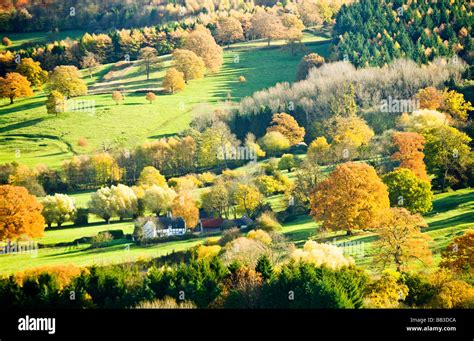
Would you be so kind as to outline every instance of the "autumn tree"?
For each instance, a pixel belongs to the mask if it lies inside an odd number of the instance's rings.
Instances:
[[[58,91],[54,90],[53,90],[48,94],[46,102],[46,109],[48,114],[53,114],[57,116],[60,112],[61,113],[65,112],[66,108],[66,104],[64,96]]]
[[[223,217],[229,219],[231,208],[231,204],[232,202],[230,197],[231,193],[223,181],[222,180],[217,182],[214,186],[203,192],[201,195],[202,208],[207,212],[222,218]]]
[[[331,147],[324,136],[321,136],[312,141],[308,147],[307,156],[310,160],[319,164],[323,165],[329,162],[331,158],[330,151],[331,153]]]
[[[148,92],[146,95],[146,100],[149,101],[150,104],[152,104],[154,100],[155,102],[156,98],[156,95],[152,92]]]
[[[15,240],[24,236],[34,238],[39,237],[43,234],[45,223],[43,216],[41,214],[43,207],[34,196],[30,195],[24,187],[20,187],[8,185],[2,185],[0,188],[0,240]]]
[[[175,191],[167,187],[157,186],[155,183],[145,190],[144,196],[144,200],[145,206],[148,210],[154,213],[158,216],[163,215],[171,211],[173,201],[176,197]]]
[[[31,58],[23,58],[19,64],[17,65],[16,72],[22,75],[27,78],[31,85],[37,88],[37,89],[41,89],[43,85],[47,82],[48,78],[48,72],[42,69],[40,62],[35,61]]]
[[[141,49],[139,53],[139,57],[141,61],[141,65],[144,70],[145,70],[147,79],[148,81],[150,78],[150,74],[153,68],[157,68],[160,64],[160,61],[158,57],[156,49],[151,47],[145,47]]]
[[[12,45],[14,43],[9,38],[5,36],[5,37],[2,38],[2,45],[8,47]]]
[[[119,217],[121,221],[125,218],[132,217],[135,215],[138,209],[138,199],[132,188],[122,184],[118,184],[117,186],[111,186],[111,190],[113,210],[115,214]]]
[[[170,68],[166,73],[163,82],[163,88],[168,92],[172,94],[176,92],[184,90],[185,86],[185,84],[184,73],[179,71],[175,68]]]
[[[399,272],[407,270],[410,261],[415,260],[422,262],[424,264],[430,264],[432,260],[431,257],[431,251],[429,245],[431,239],[428,235],[421,232],[421,228],[428,226],[420,215],[414,215],[404,208],[392,208],[384,224],[379,230],[379,238],[376,243],[377,252],[375,262],[385,267],[389,264],[395,264],[397,271]]]
[[[365,120],[356,115],[351,114],[347,116],[335,115],[330,122],[329,133],[332,139],[332,145],[346,150],[350,152],[355,153],[359,147],[367,146],[375,134],[374,133]]]
[[[457,237],[447,246],[445,250],[441,253],[442,259],[440,266],[448,268],[455,272],[464,272],[471,273],[474,269],[474,230],[471,229],[466,231],[463,235]]]
[[[152,166],[146,166],[141,172],[138,180],[138,184],[143,187],[149,187],[155,185],[161,187],[167,187],[167,185],[165,177],[161,174],[159,170]]]
[[[50,76],[50,84],[51,90],[56,90],[58,91],[68,98],[73,97],[85,95],[87,94],[87,86],[85,82],[82,78],[82,76],[77,67],[68,65],[62,65],[54,68],[54,69]]]
[[[217,22],[217,39],[222,42],[227,44],[229,49],[231,43],[244,39],[242,25],[239,20],[231,16],[226,17],[220,17]]]
[[[324,57],[321,56],[316,53],[311,53],[309,54],[304,56],[299,63],[296,77],[296,81],[299,81],[304,79],[308,76],[309,72],[312,68],[318,68],[323,65],[325,61]]]
[[[65,194],[60,194],[56,193],[55,195],[50,195],[45,197],[41,202],[43,206],[42,214],[45,220],[48,227],[51,227],[52,223],[56,223],[58,227],[61,227],[63,223],[70,221],[74,221],[77,211],[74,202],[72,198]]]
[[[196,227],[198,223],[199,219],[199,209],[197,203],[189,193],[185,192],[180,192],[174,199],[172,203],[172,212],[173,216],[183,218],[186,223],[187,228],[191,228],[192,229]]]
[[[452,118],[456,120],[462,121],[466,121],[468,117],[468,111],[474,111],[474,107],[472,106],[471,102],[465,100],[463,94],[459,93],[454,90],[448,90],[446,89],[443,93],[444,100],[442,105],[441,110],[447,114]]]
[[[311,215],[315,221],[321,221],[324,229],[336,231],[341,230],[346,231],[349,235],[356,229],[363,229],[378,228],[382,226],[383,220],[390,204],[386,185],[381,180],[378,176],[374,168],[364,163],[356,163],[348,162],[337,166],[327,179],[319,183],[315,192],[311,194]]]
[[[439,111],[435,110],[423,109],[413,111],[411,114],[403,113],[398,120],[398,125],[406,131],[411,132],[423,133],[425,130],[445,125],[449,123],[447,115]]]
[[[290,48],[292,54],[295,54],[295,48],[298,42],[301,42],[303,35],[303,30],[305,27],[302,21],[301,21],[296,14],[286,13],[281,16],[281,21],[284,28],[284,36],[287,41]]]
[[[193,52],[188,50],[182,49],[176,49],[173,53],[173,57],[174,67],[179,71],[183,73],[186,84],[189,80],[203,78],[205,70],[205,65],[203,60]]]
[[[256,213],[258,208],[262,205],[264,197],[260,192],[256,186],[248,184],[238,184],[236,190],[234,194],[237,206],[237,210],[242,213],[247,215],[249,217],[253,217]]]
[[[251,31],[254,36],[267,39],[268,46],[270,46],[271,40],[276,39],[282,39],[285,35],[285,28],[282,23],[281,19],[275,14],[260,10],[255,13],[252,17],[251,22]]]
[[[284,135],[289,141],[291,145],[297,144],[303,141],[305,135],[305,131],[304,127],[300,127],[297,122],[292,116],[285,113],[280,113],[278,114],[274,114],[272,118],[271,125],[267,130],[267,132],[277,131]]]
[[[123,96],[121,92],[119,91],[114,91],[112,94],[112,100],[116,102],[116,106],[117,105],[123,100]]]
[[[81,63],[81,67],[87,69],[88,71],[89,77],[92,78],[92,73],[93,69],[100,65],[100,63],[97,57],[94,53],[88,51],[82,59]]]
[[[423,214],[429,212],[432,208],[433,193],[431,191],[431,184],[428,182],[417,177],[411,170],[404,168],[399,168],[383,176],[383,181],[388,187],[390,203],[392,207],[396,206],[405,208],[412,213],[419,213]]]
[[[207,69],[211,72],[215,72],[219,70],[223,63],[223,54],[222,49],[215,41],[212,35],[209,30],[199,25],[195,30],[190,33],[186,38],[183,48],[190,51],[194,52],[198,57],[202,58]]]
[[[426,140],[425,149],[425,157],[427,169],[431,174],[435,174],[437,184],[444,189],[448,183],[450,185],[455,185],[466,178],[466,174],[468,167],[472,164],[470,144],[471,140],[469,136],[453,127],[447,126],[441,126],[426,130],[423,134]]]
[[[229,159],[234,159],[244,157],[247,155],[237,155],[236,153],[240,142],[225,123],[221,121],[218,121],[214,123],[201,134],[200,141],[200,146],[198,154],[198,159],[200,164],[206,166],[214,165],[222,163],[226,166]]]
[[[33,92],[31,88],[31,84],[27,78],[18,73],[12,72],[11,73],[7,73],[6,77],[0,77],[0,98],[6,98],[10,99],[10,104],[14,104],[14,98],[29,97],[33,96]]]
[[[103,187],[98,190],[91,195],[91,199],[88,203],[89,212],[98,216],[104,220],[108,224],[115,213],[114,208],[114,204],[115,204],[111,188],[107,187]]]
[[[270,131],[265,134],[262,138],[258,140],[258,143],[262,148],[268,155],[274,155],[272,156],[278,155],[286,151],[290,148],[290,142],[287,137],[278,131]]]
[[[117,162],[113,156],[108,153],[104,152],[99,154],[93,155],[90,160],[91,175],[96,185],[101,186],[107,185],[111,185],[117,182],[121,179],[123,174],[123,170],[119,166]]]
[[[425,140],[423,136],[417,133],[411,132],[395,132],[392,136],[394,146],[398,149],[391,157],[392,160],[400,161],[399,167],[409,169],[418,177],[423,180],[427,181],[431,181],[426,171],[426,166],[424,162],[424,150]]]
[[[417,93],[416,97],[419,102],[420,109],[438,110],[444,103],[444,99],[443,92],[439,90],[434,87],[428,87],[423,89],[422,89]]]

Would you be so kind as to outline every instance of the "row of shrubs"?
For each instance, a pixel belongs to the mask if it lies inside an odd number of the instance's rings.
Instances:
[[[426,306],[437,294],[436,287],[417,275],[404,274],[398,279],[384,275],[381,279],[371,280],[364,271],[355,267],[345,267],[338,270],[333,270],[302,262],[290,262],[275,269],[270,259],[263,255],[258,261],[255,269],[236,263],[226,265],[217,257],[210,260],[199,260],[191,256],[187,262],[171,265],[145,267],[135,264],[92,267],[80,270],[73,267],[65,267],[61,271],[38,270],[0,279],[0,309],[115,308],[153,307],[242,308],[360,308],[366,307],[367,298],[374,303],[379,302],[379,307],[390,307],[390,300],[398,303],[400,292],[399,287],[403,287],[405,304],[412,307]],[[462,301],[453,307],[468,307],[474,303]],[[392,290],[395,297],[389,297]]]
[[[145,272],[136,265],[117,265],[102,267],[91,267],[72,274],[70,278],[50,271],[36,272],[22,276],[11,276],[0,280],[0,306],[5,309],[19,308],[32,309],[75,308],[127,308],[141,306],[147,302],[172,298],[178,302],[189,302],[199,308],[217,308],[221,307],[234,308],[356,308],[361,307],[362,292],[367,281],[366,275],[359,270],[349,268],[337,271],[321,268],[317,268],[312,265],[292,263],[284,266],[280,273],[274,273],[271,264],[267,258],[261,258],[256,271],[235,263],[226,267],[218,257],[211,260],[197,260],[193,257],[188,263],[159,267],[153,266]]]

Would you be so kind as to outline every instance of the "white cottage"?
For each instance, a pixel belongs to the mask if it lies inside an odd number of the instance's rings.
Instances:
[[[143,227],[143,238],[146,239],[156,238],[158,235],[156,226],[154,222],[150,220],[151,221],[147,221]]]

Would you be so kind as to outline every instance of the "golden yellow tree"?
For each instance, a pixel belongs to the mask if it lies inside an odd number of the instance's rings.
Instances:
[[[257,187],[253,185],[243,184],[238,184],[236,190],[234,194],[234,198],[238,211],[250,217],[254,215],[258,207],[262,204],[263,200],[263,196],[260,192]]]
[[[330,145],[327,141],[325,137],[318,137],[312,141],[308,148],[307,156],[311,161],[316,162],[320,164],[324,164],[330,161]]]
[[[455,238],[442,253],[442,261],[440,264],[440,266],[449,268],[454,271],[461,271],[474,272],[474,230],[471,229],[466,231],[463,235]]]
[[[166,74],[163,81],[163,88],[168,92],[172,94],[173,94],[178,91],[184,90],[185,86],[184,73],[179,71],[175,68],[170,68],[166,73]]]
[[[184,74],[184,79],[187,84],[189,80],[203,78],[205,71],[205,65],[203,60],[193,52],[188,50],[182,49],[176,49],[173,53],[173,62],[176,69]]]
[[[335,231],[343,230],[350,234],[356,229],[363,229],[378,228],[382,226],[389,206],[389,198],[387,188],[378,176],[374,168],[364,163],[356,163],[348,162],[337,166],[327,179],[323,181],[318,185],[314,194],[310,197],[311,207],[311,215],[315,221],[322,221],[322,228]]]
[[[429,244],[431,239],[428,235],[421,232],[421,228],[428,226],[421,216],[417,214],[412,214],[407,210],[403,208],[393,208],[388,212],[386,221],[379,230],[379,238],[376,243],[377,253],[375,258],[375,262],[384,267],[394,263],[398,272],[407,270],[410,262],[414,260],[420,261],[424,264],[430,264],[432,260]]]

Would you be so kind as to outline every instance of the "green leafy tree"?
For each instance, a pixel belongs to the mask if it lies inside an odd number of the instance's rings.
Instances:
[[[428,182],[417,177],[411,170],[404,168],[400,168],[383,176],[383,181],[388,187],[390,203],[392,207],[396,206],[405,208],[412,213],[419,213],[423,214],[429,212],[432,208],[433,193],[431,191],[431,184]]]
[[[469,136],[453,127],[447,126],[439,126],[424,131],[423,135],[426,141],[425,146],[425,160],[428,172],[435,175],[436,177],[434,182],[443,190],[448,185],[456,185],[466,179],[468,167],[472,164],[471,150],[469,144],[472,140]]]

